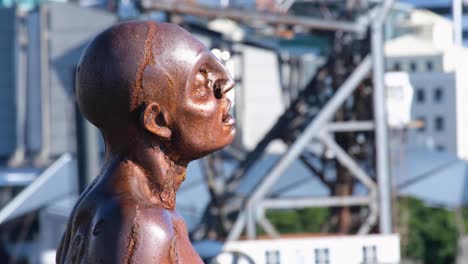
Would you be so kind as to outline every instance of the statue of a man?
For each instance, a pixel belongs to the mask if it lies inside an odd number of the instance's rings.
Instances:
[[[137,264],[156,263],[203,263],[190,243],[184,221],[175,211],[176,192],[185,178],[188,163],[222,148],[231,143],[235,136],[234,119],[228,114],[231,102],[225,96],[234,84],[227,70],[207,48],[182,28],[172,24],[142,21],[117,24],[98,35],[86,49],[77,68],[76,83],[76,93],[79,106],[86,118],[101,130],[106,146],[105,162],[99,175],[80,197],[72,212],[67,229],[57,251],[57,263],[133,263]]]

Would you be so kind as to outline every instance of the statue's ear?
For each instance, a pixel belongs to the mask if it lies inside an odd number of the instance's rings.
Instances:
[[[170,139],[171,135],[171,130],[167,127],[167,123],[161,110],[160,106],[156,103],[151,103],[146,105],[143,112],[141,116],[141,121],[144,128],[149,132],[155,135],[160,137],[162,139],[166,140]]]

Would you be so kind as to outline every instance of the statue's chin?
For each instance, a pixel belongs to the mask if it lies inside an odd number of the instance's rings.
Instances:
[[[236,133],[236,129],[233,125],[225,128],[222,132],[216,136],[217,140],[213,140],[210,138],[206,138],[206,137],[199,141],[191,138],[179,139],[178,143],[172,145],[171,151],[178,153],[184,153],[181,156],[184,160],[191,161],[199,159],[204,157],[225,147],[229,145],[234,141]]]

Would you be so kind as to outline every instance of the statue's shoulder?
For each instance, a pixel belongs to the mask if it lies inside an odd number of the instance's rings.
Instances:
[[[122,227],[133,228],[137,228],[150,231],[154,229],[160,230],[157,232],[164,232],[169,237],[173,236],[174,223],[170,211],[163,208],[142,203],[132,198],[126,197],[112,197],[99,202],[96,210],[95,219],[105,218],[119,221]]]
[[[174,225],[170,210],[163,208],[155,206],[147,206],[139,205],[139,210],[137,218],[142,227],[149,229],[155,229],[160,232],[164,232],[167,237],[171,239],[174,235]]]
[[[154,263],[154,259],[158,259],[158,263],[169,263],[171,249],[173,245],[174,235],[174,227],[166,211],[162,209],[144,206],[119,197],[114,199],[108,199],[100,202],[90,225],[91,233],[89,246],[87,252],[88,258],[97,261],[92,263],[101,263],[97,260],[106,260],[102,263],[128,263],[129,261],[133,263]]]

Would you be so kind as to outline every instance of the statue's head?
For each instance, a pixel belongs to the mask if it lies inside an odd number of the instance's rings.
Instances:
[[[100,129],[108,145],[122,145],[113,147],[130,147],[135,136],[147,141],[150,146],[158,146],[169,151],[172,156],[184,160],[192,160],[202,157],[231,143],[235,136],[234,119],[228,114],[230,103],[225,94],[233,87],[234,83],[226,69],[212,53],[200,42],[183,29],[173,24],[143,21],[135,21],[117,24],[98,35],[87,48],[82,57],[77,70],[76,85],[76,93],[79,106],[86,118]]]

